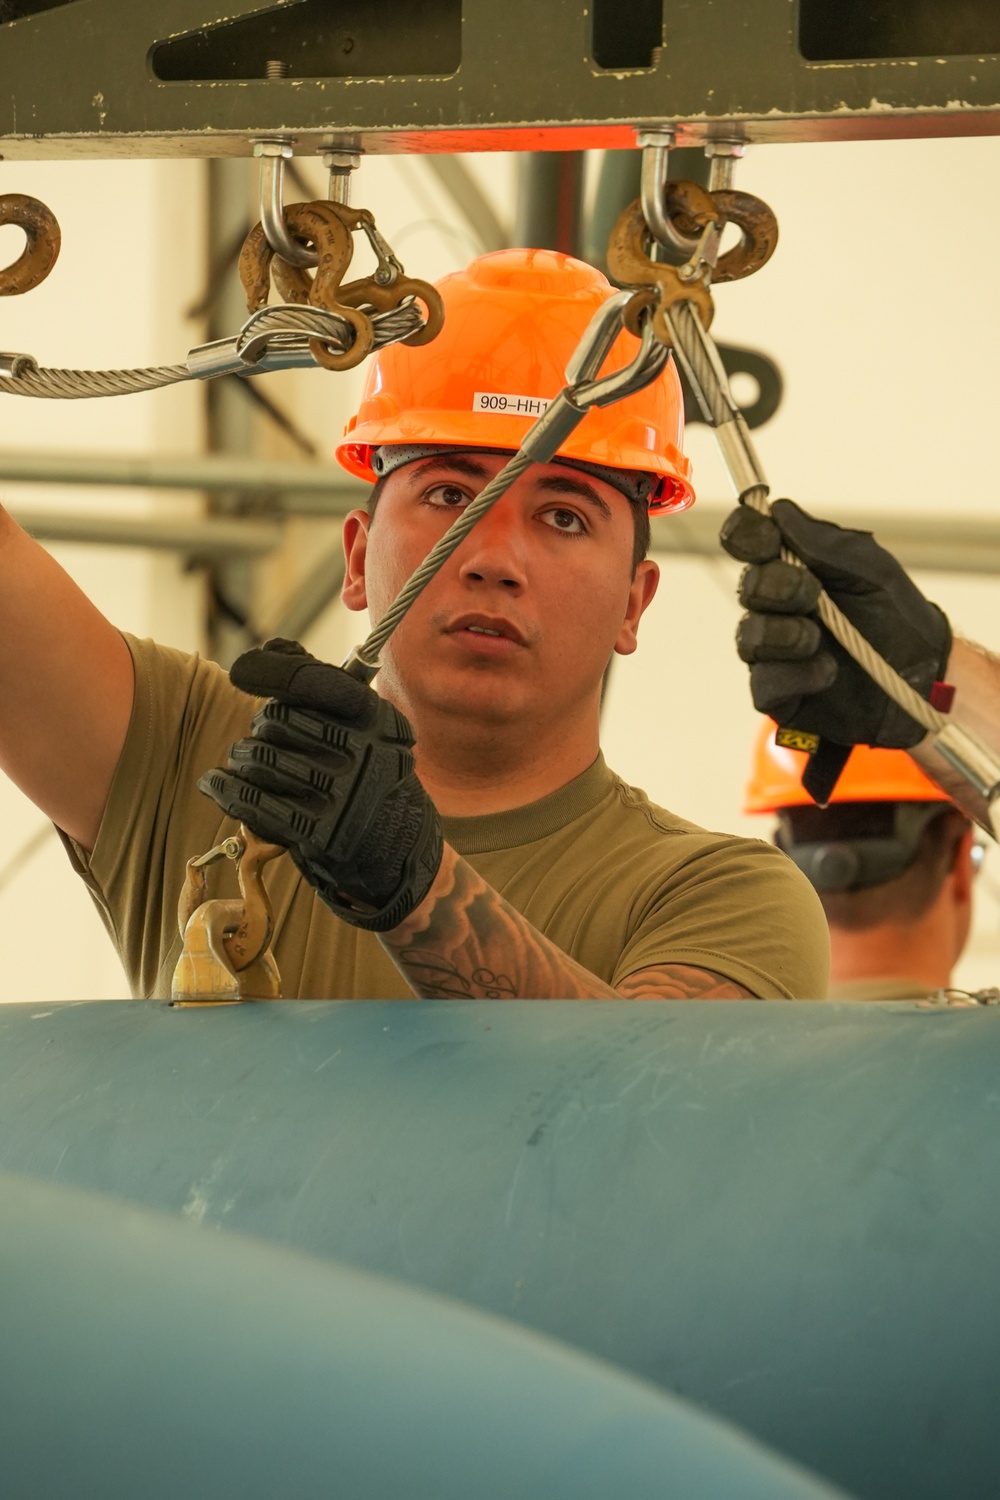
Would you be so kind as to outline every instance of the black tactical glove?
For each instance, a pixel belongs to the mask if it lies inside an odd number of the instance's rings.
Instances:
[[[226,770],[212,770],[200,778],[199,787],[231,817],[242,821],[261,839],[286,846],[299,870],[331,909],[351,925],[381,932],[396,926],[425,896],[439,869],[443,850],[439,816],[416,776],[411,747],[415,741],[408,721],[383,699],[341,669],[317,660],[296,643],[277,639],[244,654],[232,665],[230,680],[245,693],[270,699],[252,720],[251,734],[230,747]]]
[[[773,503],[771,519],[743,505],[726,518],[721,535],[722,546],[734,557],[749,564],[741,578],[739,596],[747,611],[737,630],[738,655],[749,664],[754,707],[774,718],[781,727],[819,736],[825,746],[828,773],[803,782],[821,802],[829,793],[848,752],[834,748],[861,744],[909,749],[927,732],[881,690],[820,623],[814,612],[821,586],[869,642],[925,698],[930,699],[935,682],[943,679],[951,648],[951,631],[945,614],[923,596],[897,561],[868,534],[814,519],[789,499]],[[782,542],[808,565],[804,571],[779,559]]]

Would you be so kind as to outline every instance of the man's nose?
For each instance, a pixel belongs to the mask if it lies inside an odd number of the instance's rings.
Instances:
[[[510,591],[518,591],[524,587],[526,579],[525,542],[522,520],[517,509],[501,501],[476,524],[458,551],[457,558],[461,580],[473,585],[482,584],[502,587]]]

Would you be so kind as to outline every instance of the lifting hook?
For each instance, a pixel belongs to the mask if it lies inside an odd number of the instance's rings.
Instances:
[[[609,240],[607,258],[609,274],[624,286],[650,289],[646,298],[633,298],[626,309],[625,322],[631,332],[639,335],[638,316],[642,308],[652,306],[652,329],[660,342],[669,346],[672,342],[665,314],[676,302],[692,301],[704,327],[710,326],[714,312],[714,304],[705,278],[702,274],[684,278],[681,273],[685,269],[652,260],[646,252],[648,230],[640,201],[636,200],[623,211],[613,228]],[[709,228],[713,221],[709,218],[704,227]],[[707,196],[700,188],[697,193]]]
[[[754,195],[734,189],[726,189],[709,192],[692,182],[678,181],[666,183],[665,205],[667,216],[685,236],[696,236],[713,220],[720,233],[725,224],[732,223],[741,231],[741,241],[718,260],[711,272],[714,283],[739,280],[753,274],[765,265],[775,250],[778,238],[777,220],[769,206]]]
[[[171,983],[174,1005],[227,1004],[244,1000],[281,998],[280,977],[269,945],[273,934],[273,910],[262,876],[262,866],[285,852],[282,846],[262,843],[241,823],[238,835],[229,837],[206,854],[189,859],[177,914],[184,946]],[[241,899],[207,899],[207,867],[224,858],[236,862]]]
[[[61,236],[59,226],[51,210],[37,199],[24,194],[12,193],[0,196],[0,224],[14,224],[24,231],[27,243],[24,250],[18,259],[0,272],[0,296],[18,295],[33,289],[45,279],[53,268],[60,250]]]
[[[333,371],[355,367],[374,349],[375,334],[365,307],[381,312],[392,310],[410,297],[420,299],[426,310],[426,324],[402,342],[417,344],[429,342],[441,329],[444,314],[439,292],[425,281],[409,278],[378,231],[370,211],[327,200],[285,206],[286,225],[297,240],[315,247],[317,263],[314,275],[273,252],[262,223],[250,230],[240,255],[239,272],[251,313],[266,305],[272,277],[279,292],[287,303],[317,306],[338,314],[356,330],[352,347],[344,353],[335,353],[319,338],[310,340],[310,351],[318,363]],[[361,230],[376,250],[380,263],[373,276],[341,285],[353,255],[353,233]]]

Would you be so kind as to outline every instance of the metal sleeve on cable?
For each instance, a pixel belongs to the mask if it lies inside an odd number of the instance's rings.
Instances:
[[[534,424],[522,442],[520,453],[528,455],[532,462],[545,463],[552,459],[586,414],[586,408],[579,407],[564,389],[550,404],[547,410]]]
[[[745,423],[729,389],[728,380],[710,335],[703,329],[691,304],[686,302],[668,310],[667,319],[677,352],[693,385],[701,407],[715,427],[720,446],[741,501],[764,515],[770,515],[767,483],[756,456]],[[915,691],[858,631],[824,590],[818,598],[817,613],[832,635],[888,696],[927,731],[939,735],[951,722]],[[785,546],[781,551],[782,560],[802,568],[806,565]]]

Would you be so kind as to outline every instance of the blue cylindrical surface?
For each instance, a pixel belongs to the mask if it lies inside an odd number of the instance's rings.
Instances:
[[[603,1364],[483,1314],[394,1283],[231,1234],[200,1233],[173,1218],[66,1188],[0,1175],[0,1488],[15,1500],[330,1500],[621,1500],[660,1500],[665,1493],[711,1500],[836,1500],[835,1493],[732,1429]]]
[[[759,1003],[291,1004],[180,1012],[153,1003],[0,1010],[0,1131],[6,1167],[179,1211],[193,1221],[242,1229],[438,1291],[546,1332],[695,1400],[869,1500],[1000,1493],[1000,1444],[996,1444],[998,1295],[989,1269],[1000,1232],[1000,1157],[995,1142],[1000,1102],[1000,1011]]]

